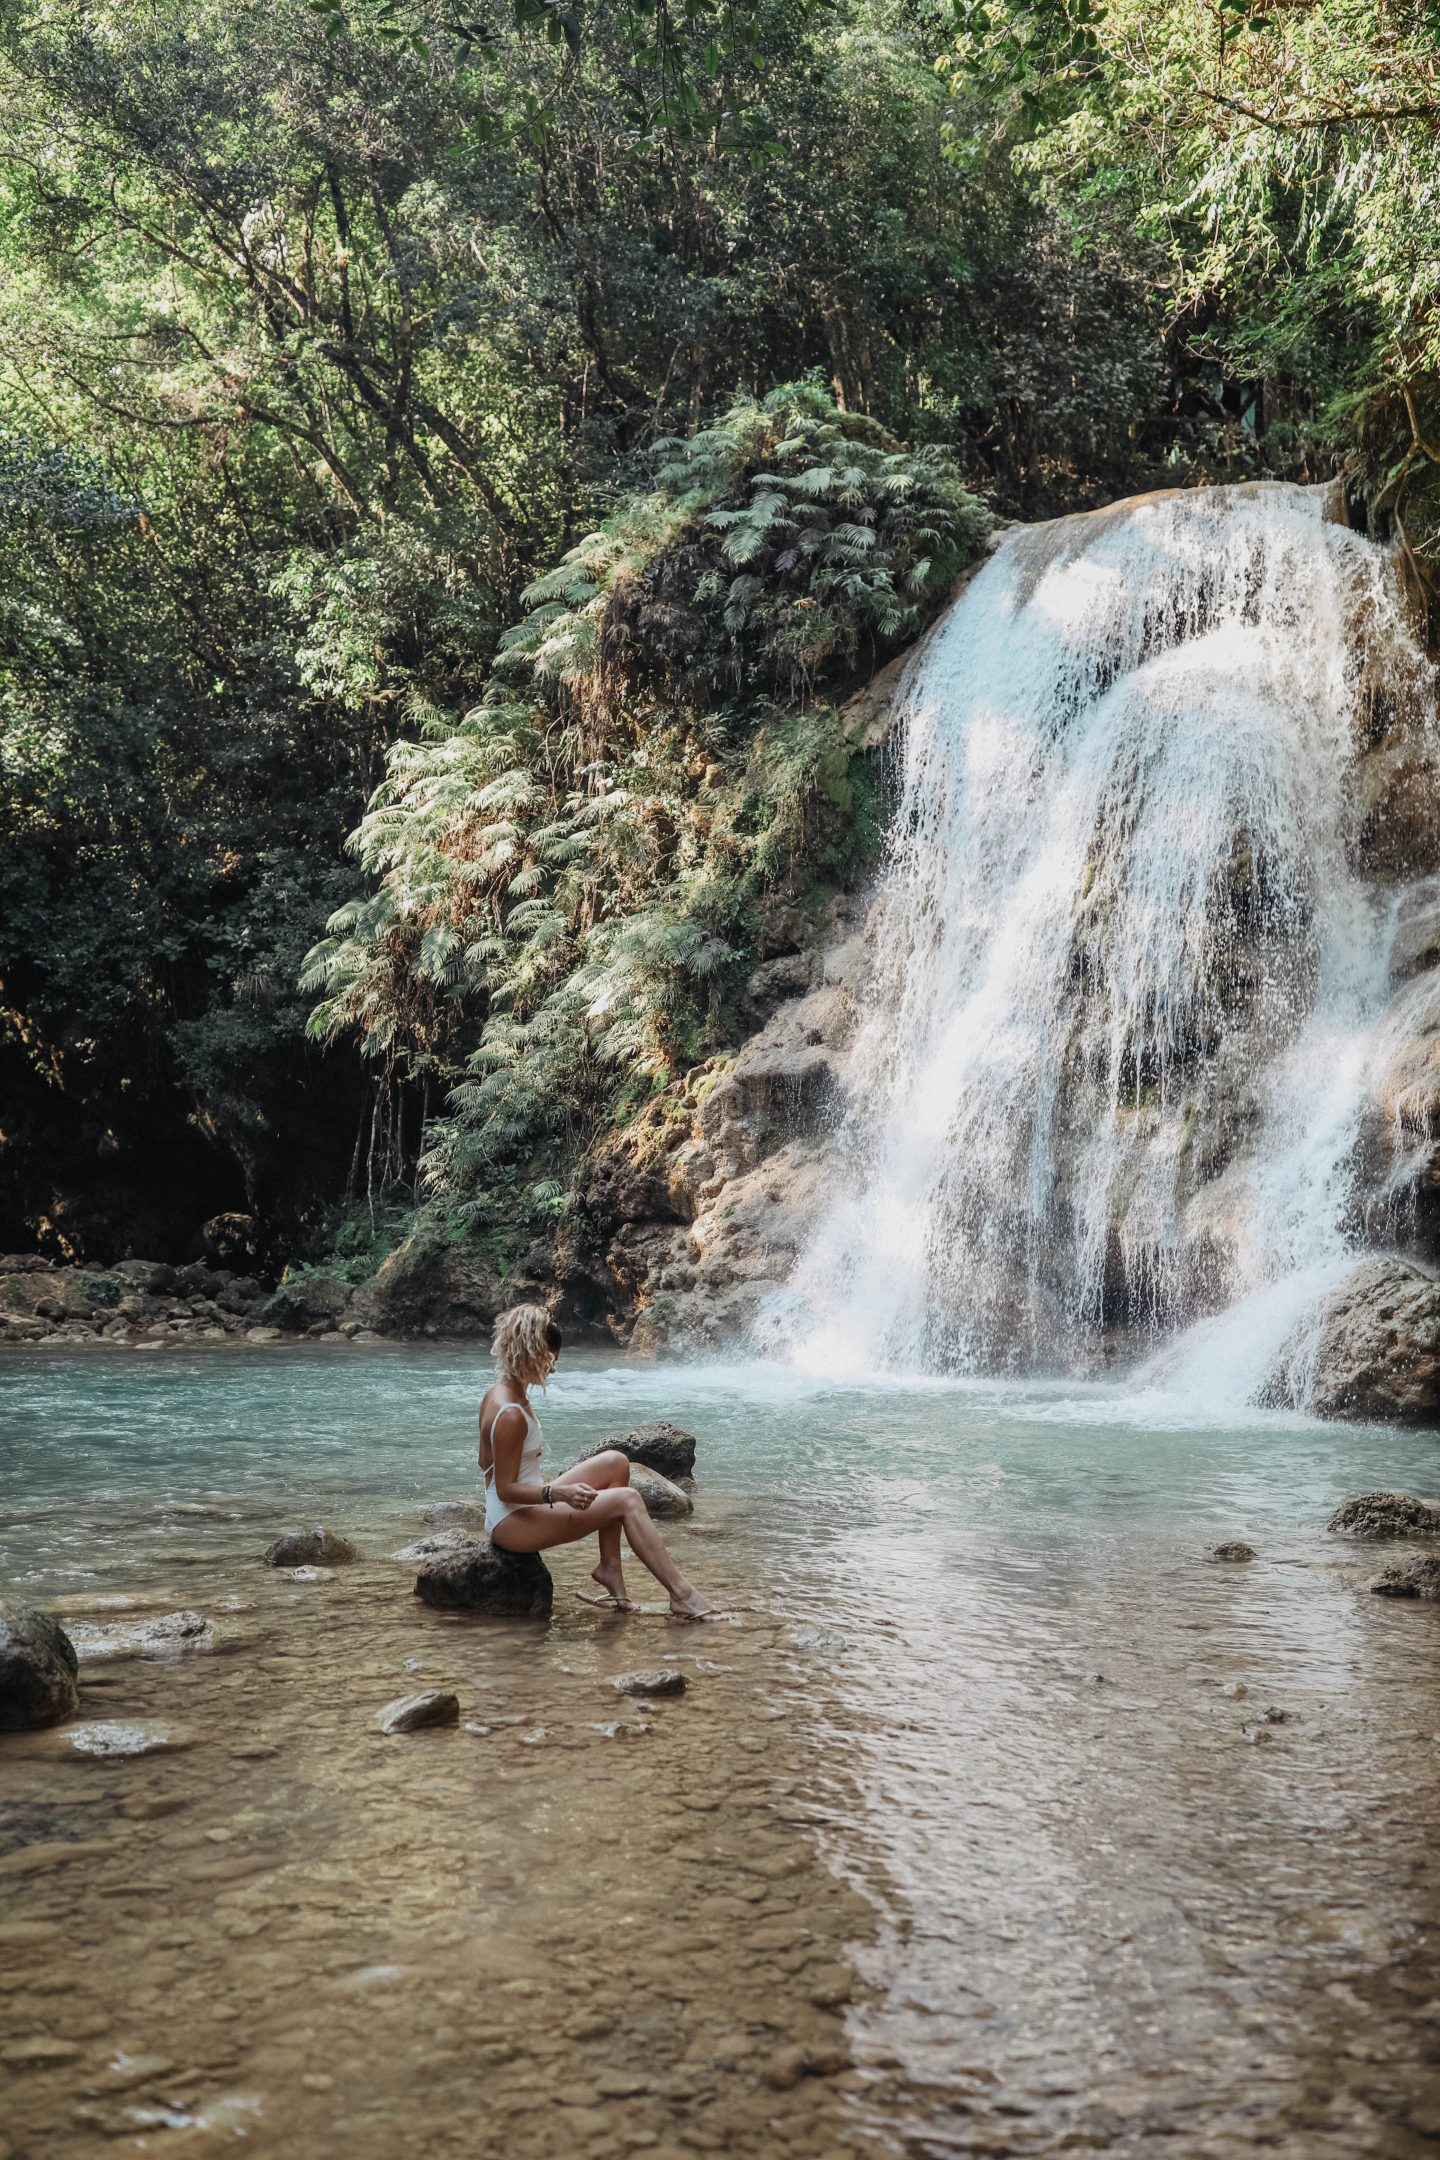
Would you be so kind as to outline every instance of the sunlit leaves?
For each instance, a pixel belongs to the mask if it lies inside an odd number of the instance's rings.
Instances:
[[[338,920],[311,973],[328,995],[317,1024],[331,1032],[348,1024],[391,1051],[394,1028],[372,1026],[375,985],[391,984],[396,960],[452,1000],[483,992],[484,1019],[428,1158],[428,1176],[452,1199],[509,1153],[592,1123],[625,1078],[657,1080],[702,1053],[746,955],[746,911],[781,880],[810,876],[854,811],[849,752],[827,707],[796,720],[775,698],[796,701],[911,627],[982,531],[984,515],[942,452],[904,449],[808,383],[737,403],[711,427],[655,444],[652,490],[632,496],[525,594],[532,612],[506,635],[490,692],[453,735],[401,742],[355,846],[393,901],[374,916],[371,972],[358,962],[364,918]],[[699,747],[708,740],[732,750],[728,767]]]

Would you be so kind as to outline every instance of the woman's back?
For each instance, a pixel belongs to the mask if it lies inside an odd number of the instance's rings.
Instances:
[[[485,1484],[487,1532],[492,1532],[496,1524],[513,1512],[513,1508],[499,1497],[495,1479],[494,1438],[496,1426],[509,1414],[513,1423],[516,1415],[525,1421],[518,1472],[519,1481],[539,1482],[539,1465],[543,1450],[543,1433],[538,1418],[528,1405],[497,1384],[488,1391],[480,1406],[478,1456]],[[512,1437],[511,1428],[506,1428],[505,1438]]]

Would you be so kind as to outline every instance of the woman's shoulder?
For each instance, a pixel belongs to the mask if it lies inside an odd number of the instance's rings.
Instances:
[[[481,1399],[479,1415],[482,1424],[493,1423],[505,1410],[514,1409],[528,1415],[525,1404],[515,1389],[504,1381],[493,1383]]]

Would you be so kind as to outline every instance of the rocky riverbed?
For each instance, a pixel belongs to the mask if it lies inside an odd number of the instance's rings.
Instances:
[[[1439,1923],[1429,1865],[1440,1609],[1425,1593],[1371,1595],[1381,1576],[1434,1556],[1435,1458],[1427,1436],[1271,1419],[1244,1433],[1145,1422],[1118,1394],[963,1388],[848,1392],[749,1367],[655,1369],[569,1356],[544,1414],[553,1459],[568,1463],[616,1431],[694,1491],[663,1532],[731,1621],[701,1632],[585,1606],[589,1550],[550,1554],[547,1619],[438,1608],[416,1596],[416,1543],[474,1536],[474,1349],[388,1346],[367,1360],[288,1346],[107,1358],[17,1348],[0,1366],[8,1474],[0,1495],[0,1574],[9,1597],[59,1618],[75,1652],[76,1710],[46,1728],[0,1736],[0,2046],[9,2160],[85,2160],[116,2149],[311,2151],[321,2160],[432,2159],[489,2135],[514,2154],[872,2156],[1091,2149],[1147,2160],[1157,2145],[1237,2160],[1261,2147],[1321,2160],[1421,2160],[1439,2096],[1426,1943]]]

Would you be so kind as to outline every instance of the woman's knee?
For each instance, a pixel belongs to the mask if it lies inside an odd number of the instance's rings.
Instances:
[[[628,1486],[630,1479],[630,1461],[619,1449],[606,1449],[578,1467],[582,1475],[588,1473],[591,1481],[613,1487]]]

